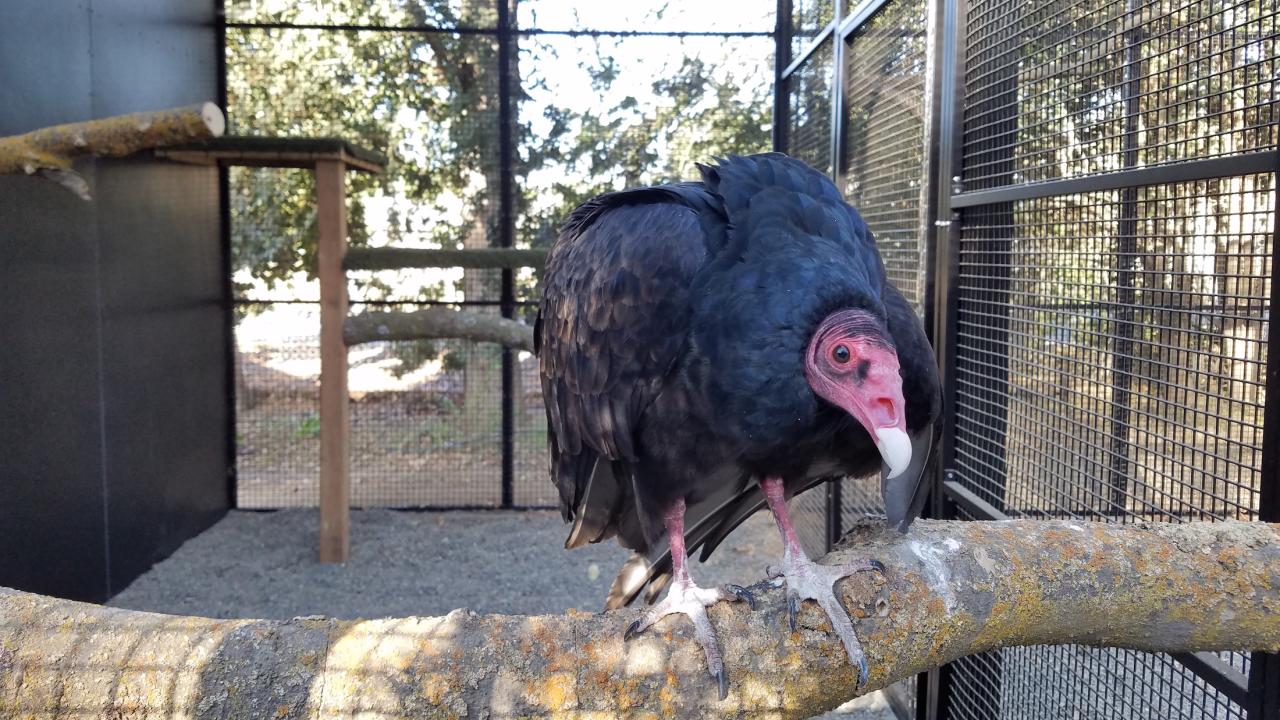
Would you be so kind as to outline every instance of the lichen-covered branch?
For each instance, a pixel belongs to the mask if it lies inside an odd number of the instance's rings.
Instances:
[[[349,317],[345,324],[344,337],[348,346],[371,342],[391,340],[443,339],[456,339],[497,343],[510,348],[533,352],[533,327],[506,318],[444,308],[429,308],[411,312],[369,312]]]
[[[376,270],[418,268],[441,268],[460,267],[470,269],[502,269],[543,268],[547,254],[547,249],[499,248],[434,249],[384,247],[372,248],[357,247],[349,249],[344,260],[344,267],[349,270]]]
[[[121,157],[143,150],[220,136],[225,131],[225,117],[216,105],[208,102],[194,106],[124,115],[66,124],[40,129],[21,135],[0,138],[0,174],[39,174],[60,184],[85,199],[89,199],[89,188],[82,177],[71,169],[72,158],[81,155],[94,155],[104,157]]]
[[[822,612],[805,607],[796,633],[788,632],[782,591],[762,589],[756,612],[737,602],[711,608],[731,681],[730,697],[721,702],[684,617],[673,616],[625,644],[621,633],[638,611],[544,617],[482,616],[460,610],[443,617],[350,622],[303,618],[285,622],[174,617],[92,606],[0,589],[0,715],[53,718],[124,717],[505,717],[554,714],[558,717],[808,717],[853,697],[967,654],[1015,644],[1078,643],[1157,651],[1280,650],[1280,525],[1237,523],[1170,525],[1113,525],[1048,521],[960,522],[920,521],[904,537],[884,528],[860,527],[827,562],[874,556],[888,566],[885,578],[864,574],[841,582],[840,588],[871,663],[870,681],[861,688]]]

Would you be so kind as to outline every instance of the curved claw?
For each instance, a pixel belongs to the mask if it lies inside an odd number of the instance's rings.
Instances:
[[[626,629],[623,636],[624,642],[629,640],[640,632],[641,620],[635,620]]]
[[[887,575],[887,567],[881,562],[871,558],[868,562],[870,569],[875,571],[882,575]]]
[[[752,611],[756,610],[756,601],[754,595],[747,589],[741,586],[733,584],[727,584],[724,589],[733,595],[739,600],[745,602]]]
[[[721,668],[718,673],[715,674],[718,684],[719,694],[719,699],[723,700],[727,698],[729,684],[727,672],[724,668]]]
[[[797,595],[789,593],[787,597],[788,615],[788,619],[790,631],[794,633],[797,629],[797,620],[799,605],[799,599]]]
[[[865,657],[860,659],[859,664],[860,668],[859,683],[860,686],[865,684],[868,680],[869,676],[869,665]],[[724,697],[722,693],[721,700]]]

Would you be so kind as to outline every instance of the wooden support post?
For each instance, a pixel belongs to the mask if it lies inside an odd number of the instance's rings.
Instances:
[[[320,562],[325,563],[344,563],[349,556],[349,450],[348,359],[343,332],[348,313],[348,294],[343,262],[346,249],[346,226],[345,163],[338,160],[319,160],[315,166],[318,226],[318,273],[321,300],[320,447]]]

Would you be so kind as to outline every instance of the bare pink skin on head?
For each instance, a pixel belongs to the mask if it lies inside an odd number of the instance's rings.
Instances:
[[[812,390],[819,396],[850,414],[865,428],[885,457],[885,462],[898,472],[905,465],[899,451],[887,449],[883,441],[898,448],[906,437],[906,419],[899,360],[894,349],[884,342],[878,321],[867,311],[849,309],[834,312],[822,321],[810,341],[805,358],[805,376]]]

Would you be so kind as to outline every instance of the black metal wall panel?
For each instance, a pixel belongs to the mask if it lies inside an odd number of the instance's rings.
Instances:
[[[790,4],[790,27],[791,57],[798,57],[830,23],[834,17],[835,3],[831,0],[792,0]]]
[[[957,469],[983,498],[1010,513],[1101,518],[1115,516],[1161,520],[1256,517],[1260,479],[1266,317],[1273,217],[1271,174],[1138,188],[1133,236],[1120,233],[1122,205],[1118,191],[1015,202],[1010,227],[1005,214],[967,213],[960,247],[959,342],[965,349],[958,361]],[[993,378],[990,370],[994,358],[1008,358],[1007,378]],[[1007,413],[1011,421],[1007,433],[991,430],[998,413]],[[1006,237],[993,250],[991,236]]]
[[[0,135],[10,135],[65,121],[69,118],[88,118],[92,116],[93,96],[91,91],[90,40],[90,14],[79,3],[0,2],[0,20],[3,24],[0,46]],[[38,66],[42,67],[40,75],[23,77],[22,72],[30,73]],[[39,62],[51,58],[59,58],[59,62]]]
[[[0,290],[7,310],[2,322],[0,433],[6,451],[0,461],[5,498],[0,511],[0,584],[81,599],[102,601],[216,518],[228,507],[226,337],[216,171],[139,159],[77,163],[96,196],[89,204],[38,178],[0,179]],[[0,4],[0,135],[112,114],[184,105],[216,98],[218,84],[214,4],[201,0],[100,0],[75,4],[24,2]]]
[[[96,240],[92,231],[96,218],[94,208],[52,184],[19,177],[0,177],[0,304],[7,310],[0,315],[0,395],[0,447],[0,482],[4,492],[0,510],[0,584],[54,595],[99,600],[106,599],[106,548],[98,354],[100,326],[98,322]],[[90,164],[76,165],[94,182]]]
[[[222,516],[229,504],[226,365],[226,332],[216,170],[145,161],[102,163],[97,174],[100,255],[102,394],[111,581],[109,592],[120,591],[133,579]]]

